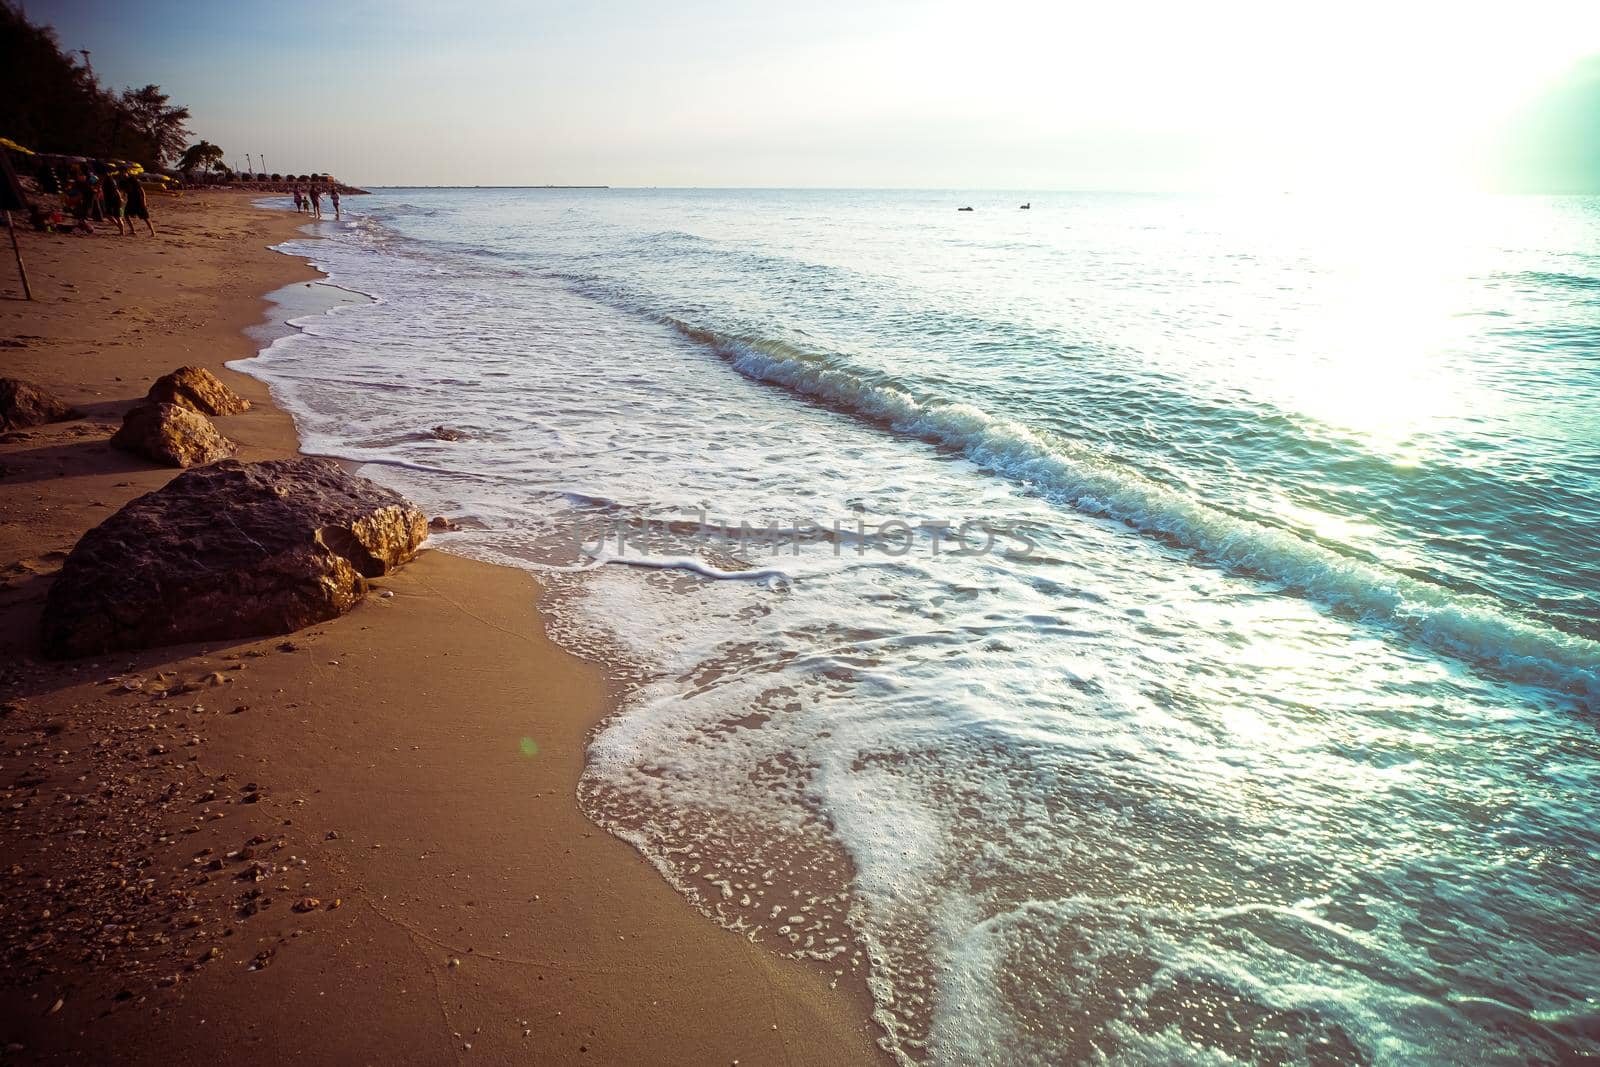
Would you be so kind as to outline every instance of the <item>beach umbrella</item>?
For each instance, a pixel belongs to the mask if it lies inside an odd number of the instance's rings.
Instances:
[[[7,154],[0,152],[0,210],[3,210],[7,230],[11,241],[25,299],[31,301],[33,297],[12,218],[12,210],[26,210],[27,202]]]

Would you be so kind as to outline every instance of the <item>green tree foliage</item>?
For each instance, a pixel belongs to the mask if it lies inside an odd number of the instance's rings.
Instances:
[[[134,160],[150,168],[161,167],[180,153],[188,140],[188,109],[172,105],[167,96],[154,84],[118,94],[101,85],[89,69],[62,51],[54,30],[30,23],[20,8],[5,0],[0,0],[0,134],[37,151]]]
[[[212,169],[224,159],[224,150],[204,139],[186,148],[177,165],[179,170],[187,175],[196,170],[205,170]]]
[[[163,166],[182,152],[189,135],[186,124],[191,115],[186,107],[170,105],[169,97],[156,85],[150,84],[138,89],[125,90],[120,96],[120,103],[139,138],[147,146],[148,158],[153,158],[158,166]]]

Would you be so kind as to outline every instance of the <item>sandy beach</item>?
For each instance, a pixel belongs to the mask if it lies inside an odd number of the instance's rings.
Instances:
[[[24,303],[8,265],[0,298],[0,373],[36,382],[78,406],[84,417],[0,437],[0,869],[4,870],[0,1061],[23,1063],[862,1063],[883,1061],[864,988],[830,988],[827,977],[715,926],[693,910],[629,847],[588,822],[573,799],[589,731],[609,710],[603,671],[566,654],[545,638],[531,575],[427,550],[346,617],[289,636],[49,662],[38,654],[38,616],[51,579],[79,537],[130,500],[176,475],[109,448],[106,440],[153,379],[185,363],[211,368],[255,407],[216,422],[248,462],[297,454],[296,428],[259,382],[223,367],[255,350],[242,331],[263,319],[266,292],[317,277],[304,262],[269,251],[305,220],[253,207],[250,196],[221,193],[155,201],[157,239],[21,235],[37,300]]]

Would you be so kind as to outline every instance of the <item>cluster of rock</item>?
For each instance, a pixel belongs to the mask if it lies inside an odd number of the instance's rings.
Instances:
[[[428,534],[428,519],[402,497],[323,459],[302,458],[251,463],[225,460],[187,470],[159,490],[138,498],[80,539],[48,594],[42,622],[44,652],[55,658],[86,656],[113,650],[284,633],[341,615],[367,595],[368,580],[388,573],[414,557]]]
[[[79,540],[49,591],[41,623],[43,652],[56,659],[179,643],[247,638],[288,632],[342,615],[367,595],[369,579],[385,575],[415,557],[429,531],[429,519],[405,499],[324,459],[302,458],[242,463],[229,458],[236,448],[209,419],[248,411],[250,404],[201,367],[183,367],[157,380],[143,401],[128,411],[111,444],[160,463],[188,469],[157,490],[134,500]],[[0,430],[8,431],[78,416],[68,405],[31,383],[0,378]]]
[[[111,445],[164,465],[187,468],[216,462],[234,454],[236,446],[218,431],[208,416],[238,415],[249,408],[249,402],[233,392],[212,373],[202,368],[185,366],[155,381],[144,401],[126,413],[121,427],[111,439]]]

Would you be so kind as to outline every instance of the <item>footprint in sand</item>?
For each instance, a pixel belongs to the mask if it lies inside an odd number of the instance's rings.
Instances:
[[[52,551],[37,557],[17,561],[0,569],[0,590],[11,590],[38,576],[52,573],[58,569],[68,554],[60,551]]]

